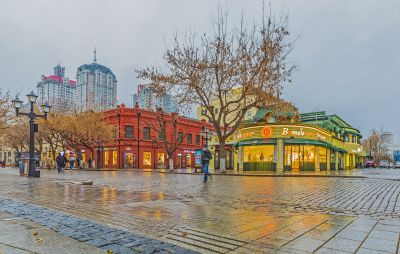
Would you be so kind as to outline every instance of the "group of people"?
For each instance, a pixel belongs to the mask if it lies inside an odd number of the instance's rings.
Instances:
[[[75,166],[75,163],[77,163],[79,167],[80,163],[80,161],[79,157],[75,157],[75,156],[71,151],[69,158],[67,159],[66,155],[60,152],[56,158],[57,169],[59,173],[60,172],[64,171],[64,170],[68,161],[70,169],[71,170],[73,170]]]

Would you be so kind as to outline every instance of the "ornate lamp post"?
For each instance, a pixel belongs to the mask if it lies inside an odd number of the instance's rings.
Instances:
[[[201,137],[202,135],[203,140],[207,141],[206,142],[207,147],[208,145],[208,141],[212,140],[211,139],[211,137],[209,137],[210,132],[207,127],[204,127],[204,125],[201,131],[200,132]]]
[[[34,155],[34,141],[35,123],[35,119],[39,117],[46,119],[49,112],[50,112],[51,106],[46,103],[41,105],[44,115],[41,115],[34,112],[34,104],[36,103],[38,96],[33,93],[33,90],[27,97],[30,103],[30,112],[26,113],[24,112],[20,112],[21,107],[23,102],[17,96],[12,102],[13,107],[16,109],[16,116],[23,115],[27,116],[29,119],[30,130],[29,153],[29,166],[28,177],[40,177],[40,171],[36,169],[36,161]]]

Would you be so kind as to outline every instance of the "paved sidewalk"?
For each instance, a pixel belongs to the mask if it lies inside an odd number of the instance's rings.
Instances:
[[[104,254],[107,252],[103,250],[61,234],[47,228],[39,224],[23,218],[14,216],[14,215],[4,212],[0,212],[0,254],[26,254],[30,253],[51,254],[57,253],[58,254],[83,253],[100,254]]]
[[[48,209],[44,207],[23,202],[13,199],[4,198],[0,196],[0,211],[7,212],[20,218],[28,219],[54,231],[47,230],[47,228],[45,233],[42,229],[40,234],[34,236],[39,246],[37,247],[32,243],[33,239],[28,239],[29,245],[33,246],[34,251],[40,253],[62,253],[69,249],[67,253],[102,253],[94,247],[84,249],[83,247],[89,245],[103,249],[103,253],[110,250],[114,253],[196,253],[175,245],[156,240],[119,229],[99,224],[90,220],[79,218],[63,212]],[[4,237],[0,237],[0,240],[6,241],[3,245],[8,246],[23,244],[27,234],[35,232],[40,232],[34,227],[30,226],[30,228],[21,227],[17,229],[22,232],[15,233],[15,228],[2,227],[1,231],[5,233]],[[66,237],[76,242],[81,241],[79,245],[72,245],[71,241],[65,241]],[[56,232],[61,234],[51,237]],[[65,246],[63,242],[71,243]],[[48,241],[44,242],[44,238],[48,238]],[[11,243],[7,244],[7,240],[12,241]],[[20,239],[20,233],[24,236]],[[92,252],[91,249],[96,251]]]
[[[234,170],[226,170],[225,172],[221,172],[218,170],[210,169],[209,172],[214,175],[235,176],[241,176],[264,177],[337,177],[360,178],[366,178],[361,169],[350,170],[330,171],[311,172],[311,171],[296,172],[292,172],[288,171],[282,173],[278,173],[271,171],[252,171],[246,172]],[[166,169],[127,169],[107,168],[97,169],[75,169],[72,171],[97,172],[113,172],[115,171],[124,172],[128,171],[145,173],[145,172],[173,174],[191,174],[199,175],[203,174],[200,169],[194,169],[190,168],[184,169],[175,169],[171,172],[170,170]],[[40,169],[43,171],[48,171],[48,169]],[[66,171],[70,171],[68,168]]]
[[[151,243],[140,247],[151,247],[156,246],[154,239],[158,242],[166,242],[164,246],[177,245],[190,250],[206,253],[393,253],[399,252],[400,224],[400,181],[386,178],[397,177],[397,171],[387,170],[365,171],[367,178],[315,177],[228,177],[216,175],[208,183],[202,184],[202,175],[184,174],[163,174],[151,172],[117,171],[100,171],[96,172],[80,171],[68,171],[61,173],[43,170],[41,178],[18,177],[18,172],[15,168],[8,173],[0,170],[0,195],[6,201],[0,202],[0,208],[19,216],[31,216],[30,219],[78,240],[98,246],[129,247],[121,240],[145,239]],[[94,226],[94,232],[79,229],[88,222]],[[93,180],[93,185],[80,185],[72,183],[88,179]],[[108,233],[96,235],[103,231]]]

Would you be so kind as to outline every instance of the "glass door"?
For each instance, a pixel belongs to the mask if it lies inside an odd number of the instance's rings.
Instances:
[[[299,171],[300,169],[300,147],[298,146],[292,146],[292,171]]]

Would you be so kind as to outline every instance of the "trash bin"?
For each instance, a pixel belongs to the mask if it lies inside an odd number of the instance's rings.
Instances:
[[[19,166],[18,164],[19,168],[19,172],[21,176],[25,175],[25,163],[23,159],[20,159],[19,162]]]

